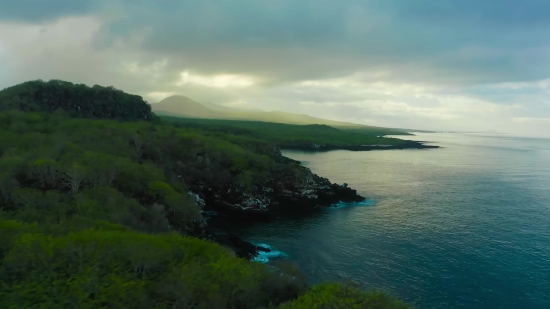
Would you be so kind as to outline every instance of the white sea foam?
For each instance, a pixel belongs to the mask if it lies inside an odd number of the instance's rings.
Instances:
[[[266,244],[254,244],[257,246],[271,250],[270,252],[266,252],[260,251],[258,255],[254,260],[254,261],[262,263],[266,263],[270,261],[271,260],[279,259],[288,256],[284,252],[276,250],[271,246]]]
[[[368,206],[375,205],[375,201],[366,199],[368,200],[366,200],[361,202],[353,202],[349,203],[345,202],[340,202],[332,205],[328,208],[335,209],[340,209],[349,207],[353,207]]]

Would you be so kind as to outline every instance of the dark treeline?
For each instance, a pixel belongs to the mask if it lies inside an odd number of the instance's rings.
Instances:
[[[155,116],[151,111],[151,107],[140,96],[128,94],[113,87],[104,87],[96,85],[92,87],[82,84],[76,84],[59,80],[53,80],[46,82],[39,80],[22,83],[8,88],[0,92],[0,110],[43,111],[52,112],[58,109],[64,109],[71,117],[95,118],[129,120],[153,120]]]
[[[366,292],[351,283],[330,283],[309,287],[297,269],[286,263],[264,265],[238,258],[231,250],[207,240],[195,237],[196,225],[202,222],[201,208],[189,194],[192,187],[203,183],[243,187],[244,193],[259,190],[264,182],[283,174],[291,174],[299,182],[302,168],[295,163],[282,161],[272,152],[273,146],[264,141],[232,134],[210,133],[202,129],[180,128],[156,119],[141,99],[110,88],[85,88],[61,81],[25,83],[0,92],[0,138],[0,308],[392,308],[407,308],[402,303],[381,292]],[[99,93],[109,94],[109,104],[100,103]],[[81,96],[92,91],[96,97],[85,99]],[[124,113],[126,104],[138,104]]]

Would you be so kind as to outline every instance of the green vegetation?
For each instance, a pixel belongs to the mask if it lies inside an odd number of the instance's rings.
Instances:
[[[271,267],[237,258],[228,250],[216,244],[190,237],[182,237],[175,233],[153,235],[131,231],[120,225],[99,223],[91,229],[83,229],[54,234],[40,226],[0,220],[0,234],[2,238],[0,273],[1,278],[0,303],[1,308],[127,308],[323,308],[359,308],[402,309],[406,306],[383,293],[363,292],[359,288],[337,284],[329,285],[325,284],[308,288],[296,270],[284,265]]]
[[[359,133],[373,136],[377,136],[394,135],[399,136],[414,135],[406,131],[399,129],[394,129],[377,127],[367,126],[355,126],[357,127],[349,126],[348,127],[334,126],[337,128],[349,132]]]
[[[277,145],[282,148],[293,148],[305,145],[317,144],[321,145],[344,146],[381,145],[404,145],[406,141],[395,138],[391,138],[377,137],[386,134],[394,134],[390,129],[379,129],[353,128],[339,129],[325,125],[298,125],[252,121],[226,120],[193,119],[168,116],[160,116],[165,122],[173,124],[178,127],[197,129],[202,130],[204,134],[215,135],[225,135],[230,134],[234,135],[233,140],[241,139],[244,137],[260,141]]]
[[[0,221],[0,231],[3,236],[7,233],[12,246],[4,256],[0,270],[2,281],[0,304],[1,308],[71,308],[75,306],[79,308],[260,308],[295,298],[307,288],[303,281],[292,278],[290,274],[272,271],[265,266],[234,257],[230,251],[218,245],[195,238],[183,237],[175,233],[155,235],[122,230],[122,226],[99,226],[93,229],[75,231],[62,235],[52,235],[41,232],[38,226],[25,225],[11,221]]]
[[[102,87],[95,84],[92,88],[82,84],[74,84],[66,81],[54,80],[46,82],[39,80],[26,82],[0,91],[0,111],[14,109],[24,111],[43,111],[52,112],[59,108],[64,110],[70,115],[74,117],[119,119],[120,120],[153,120],[154,116],[151,112],[151,107],[139,96],[125,93],[112,87]]]
[[[67,95],[76,85],[57,82],[38,82],[16,86],[0,92],[0,119],[0,308],[381,308],[408,308],[384,294],[363,291],[348,285],[322,285],[308,288],[298,270],[287,264],[264,265],[237,258],[231,250],[209,241],[193,237],[197,223],[202,221],[201,210],[188,195],[189,188],[201,184],[221,187],[225,185],[240,186],[251,192],[258,190],[271,178],[289,174],[300,182],[300,168],[297,164],[278,161],[268,141],[248,135],[202,128],[179,127],[160,121],[141,121],[143,113],[124,114],[124,108],[111,113],[80,113],[87,103],[74,110],[73,100],[77,94]],[[78,87],[85,93],[91,89],[100,93],[120,93],[114,98],[124,98],[126,94],[96,86],[92,88]],[[21,104],[13,105],[16,96]],[[108,103],[120,106],[118,101]]]
[[[356,284],[350,283],[324,283],[313,287],[293,302],[283,304],[278,308],[285,309],[318,309],[331,308],[338,309],[362,309],[366,308],[373,309],[385,308],[390,309],[396,309],[409,308],[401,302],[383,292],[379,291],[375,291],[363,292]]]

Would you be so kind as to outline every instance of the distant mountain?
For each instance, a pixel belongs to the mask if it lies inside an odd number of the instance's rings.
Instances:
[[[406,134],[404,131],[391,129],[368,126],[313,117],[308,115],[290,113],[281,111],[273,111],[269,112],[258,110],[252,110],[222,106],[212,103],[208,103],[202,104],[184,96],[171,96],[157,103],[151,105],[154,112],[159,115],[167,115],[188,118],[217,119],[258,121],[279,123],[304,125],[317,124],[326,125],[338,128],[360,130],[367,129],[371,132],[378,131],[381,135],[394,134]]]
[[[152,108],[155,113],[160,115],[162,114],[192,118],[219,119],[223,119],[226,112],[212,109],[187,97],[177,95],[179,96],[171,96],[157,103],[151,104]]]
[[[211,102],[206,101],[201,103],[202,104],[207,107],[214,110],[221,111],[237,112],[248,111],[263,112],[263,110],[257,108],[251,109],[235,107],[230,107],[216,104]]]

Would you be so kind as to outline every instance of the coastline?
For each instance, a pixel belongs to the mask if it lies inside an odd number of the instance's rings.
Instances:
[[[423,142],[404,140],[406,142],[404,144],[396,145],[332,145],[328,144],[324,145],[318,144],[305,144],[301,145],[289,146],[281,147],[285,150],[296,150],[312,152],[324,152],[336,150],[361,151],[389,150],[395,150],[418,149],[435,149],[440,148],[440,146],[432,145],[427,145]]]
[[[246,193],[242,194],[239,202],[234,201],[238,191],[228,193],[209,189],[194,192],[198,202],[202,206],[203,222],[198,222],[193,234],[198,237],[210,240],[232,249],[237,256],[249,260],[254,260],[262,254],[270,254],[271,250],[267,245],[256,245],[244,240],[232,231],[227,229],[225,222],[238,223],[269,222],[281,218],[293,216],[306,216],[341,203],[351,204],[364,202],[368,199],[360,195],[346,184],[340,185],[313,173],[309,168],[302,166],[300,162],[283,156],[278,149],[281,159],[288,162],[298,163],[306,176],[302,186],[291,188],[281,188],[279,183],[263,189],[264,195],[251,197],[260,207],[250,208],[243,207],[243,204],[250,205],[250,198]]]
[[[257,209],[245,210],[220,199],[220,195],[213,194],[205,198],[203,213],[205,217],[205,223],[210,239],[232,249],[240,257],[250,260],[263,259],[264,256],[268,256],[272,250],[268,245],[256,245],[244,240],[225,227],[224,221],[248,223],[255,222],[268,222],[280,218],[302,215],[306,216],[338,204],[358,204],[369,200],[365,197],[359,195],[355,189],[351,188],[345,183],[341,185],[315,174],[308,168],[303,166],[301,162],[282,155],[281,150],[296,150],[310,152],[326,152],[336,150],[361,151],[417,149],[437,149],[441,146],[425,145],[426,142],[405,140],[404,145],[346,146],[308,144],[290,147],[274,147],[272,155],[281,162],[298,164],[308,175],[305,187],[279,191],[272,187],[263,191],[272,193],[258,200],[270,201],[274,203],[263,206],[264,212]],[[214,224],[206,225],[206,221],[211,217],[207,214],[214,214],[217,218]],[[212,196],[219,199],[213,201]]]
[[[255,208],[244,208],[242,198],[245,194],[241,194],[241,202],[235,203],[235,195],[240,193],[236,190],[233,195],[210,189],[196,191],[195,195],[202,207],[204,220],[194,234],[210,240],[232,249],[237,256],[249,260],[254,260],[270,254],[272,250],[268,245],[257,245],[245,240],[227,228],[227,222],[236,223],[270,222],[281,218],[299,216],[307,216],[331,207],[341,204],[353,204],[365,202],[367,198],[359,195],[355,189],[348,187],[347,183],[341,184],[333,183],[328,179],[315,174],[308,168],[302,165],[299,161],[283,156],[280,149],[276,147],[275,151],[279,160],[288,163],[297,163],[306,175],[302,186],[282,189],[278,185],[273,185],[263,190],[264,196],[255,196],[253,200],[267,203]]]

